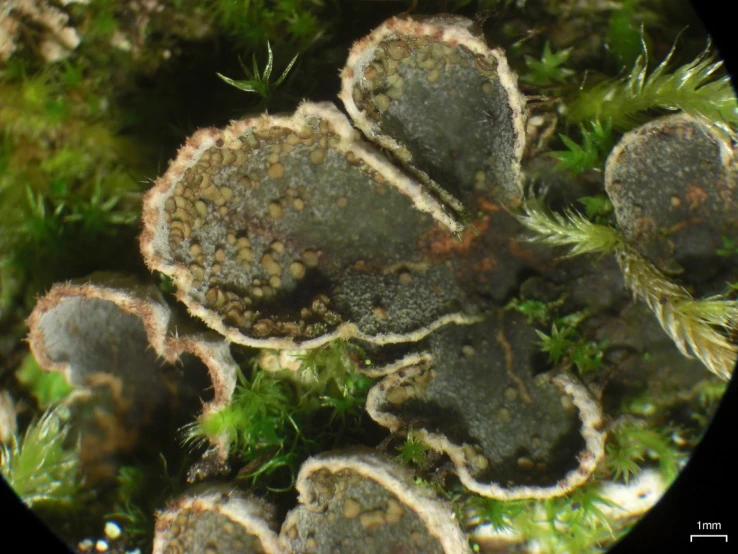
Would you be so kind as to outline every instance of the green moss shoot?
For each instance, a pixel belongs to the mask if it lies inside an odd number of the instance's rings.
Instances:
[[[0,472],[24,503],[33,508],[41,506],[54,509],[70,509],[80,506],[77,502],[81,487],[80,461],[78,447],[65,445],[70,429],[69,425],[62,417],[62,408],[54,408],[46,411],[40,418],[29,425],[23,437],[14,436],[9,446],[0,445]]]
[[[567,105],[567,120],[571,123],[581,123],[591,121],[611,121],[614,128],[620,131],[625,131],[648,120],[646,113],[650,110],[682,111],[720,129],[731,136],[735,136],[735,129],[738,124],[738,103],[728,75],[718,76],[723,63],[715,59],[709,44],[702,53],[691,62],[669,71],[669,66],[675,51],[675,46],[660,64],[649,74],[648,69],[648,54],[644,41],[643,51],[627,76],[616,80],[605,81],[583,91]]]
[[[330,448],[347,433],[359,431],[366,395],[373,381],[356,371],[356,355],[361,351],[347,342],[335,341],[322,348],[311,351],[301,357],[302,364],[297,374],[284,370],[274,373],[266,371],[254,363],[248,372],[240,372],[238,385],[230,404],[218,412],[201,417],[183,430],[186,443],[197,446],[206,444],[209,438],[225,437],[248,468],[241,475],[272,490],[287,490],[292,486],[300,463],[309,456]]]

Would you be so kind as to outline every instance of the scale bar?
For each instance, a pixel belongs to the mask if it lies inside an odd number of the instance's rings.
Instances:
[[[698,535],[690,535],[690,542],[693,542],[693,538],[719,538],[724,537],[727,544],[728,540],[728,535],[717,535],[705,534],[702,534]]]

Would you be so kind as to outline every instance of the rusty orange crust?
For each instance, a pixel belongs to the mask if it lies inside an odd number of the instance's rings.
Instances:
[[[689,206],[690,210],[695,210],[701,205],[705,203],[708,198],[708,194],[701,188],[696,185],[690,185],[687,190],[685,195],[685,199],[689,202]]]
[[[502,209],[500,205],[487,199],[483,197],[477,198],[477,203],[480,210],[486,213],[493,213],[498,211]]]
[[[488,256],[480,260],[473,265],[474,272],[482,273],[494,269],[497,265],[497,259],[492,256]]]
[[[460,238],[436,229],[425,235],[419,242],[420,251],[432,257],[446,257],[453,253],[467,253],[471,248],[475,241],[479,239],[489,226],[489,216],[484,216],[480,219],[475,221],[463,231]]]

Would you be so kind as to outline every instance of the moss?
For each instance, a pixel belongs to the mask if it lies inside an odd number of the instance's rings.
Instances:
[[[59,408],[49,408],[40,418],[29,425],[22,437],[14,436],[9,446],[4,445],[0,446],[0,472],[24,503],[30,507],[58,510],[71,510],[78,509],[82,484],[82,474],[80,469],[79,446],[66,444],[71,428],[68,421],[63,418],[64,410]]]
[[[365,423],[362,413],[367,392],[373,381],[357,372],[355,362],[356,348],[348,343],[338,341],[298,357],[300,367],[296,373],[282,368],[268,371],[253,363],[251,368],[241,373],[232,402],[225,408],[213,414],[203,416],[184,430],[186,443],[198,444],[208,437],[225,436],[232,447],[232,452],[246,468],[241,474],[242,479],[270,489],[285,491],[293,485],[300,464],[307,456],[331,447],[335,442],[357,434]]]
[[[16,378],[31,394],[36,400],[40,409],[44,410],[61,401],[70,394],[72,388],[66,380],[61,374],[53,372],[47,372],[41,369],[33,356],[28,354],[16,372]]]

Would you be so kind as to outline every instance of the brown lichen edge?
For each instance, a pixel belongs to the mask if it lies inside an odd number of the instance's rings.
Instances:
[[[560,496],[575,489],[587,481],[604,455],[606,434],[602,411],[598,402],[578,380],[567,374],[561,374],[552,378],[552,382],[568,395],[578,410],[581,423],[580,432],[585,442],[585,448],[577,456],[579,466],[569,472],[553,486],[546,487],[536,486],[520,486],[506,487],[496,483],[481,483],[474,478],[469,468],[470,461],[464,451],[464,445],[455,444],[442,434],[428,432],[421,427],[415,430],[413,436],[435,451],[449,456],[462,483],[470,490],[482,496],[499,500],[542,499]],[[405,422],[394,414],[382,411],[380,407],[388,403],[387,395],[390,390],[412,378],[414,369],[420,371],[431,368],[432,364],[425,360],[425,364],[403,368],[402,376],[398,373],[390,374],[370,389],[366,403],[366,410],[372,419],[392,432],[396,432],[406,426]]]
[[[45,342],[45,336],[40,325],[44,317],[67,299],[81,297],[85,299],[98,299],[111,302],[123,312],[133,315],[141,320],[149,342],[155,353],[168,363],[175,364],[183,354],[192,354],[201,360],[208,370],[214,388],[214,399],[203,406],[203,415],[219,411],[229,403],[235,388],[238,367],[231,355],[228,345],[218,337],[204,333],[179,334],[177,325],[172,320],[172,313],[158,289],[152,285],[142,285],[129,277],[116,274],[101,273],[81,284],[71,282],[55,284],[37,303],[26,322],[29,328],[28,341],[31,351],[40,367],[45,371],[54,371],[62,374],[69,383],[74,383],[74,368],[67,362],[54,362],[48,357]],[[212,444],[218,451],[219,457],[224,460],[227,456],[229,447],[226,437],[212,438]]]
[[[369,452],[356,453],[326,453],[309,459],[302,465],[296,481],[296,489],[299,494],[298,500],[302,506],[310,505],[313,495],[309,479],[312,473],[324,470],[334,473],[348,470],[362,477],[373,480],[395,496],[416,514],[425,525],[429,534],[439,542],[447,554],[471,553],[467,538],[456,521],[451,507],[440,500],[428,489],[416,486],[404,468]],[[294,510],[287,515],[282,527],[283,532],[291,526]]]
[[[170,529],[179,512],[183,510],[202,511],[212,511],[227,518],[245,529],[247,533],[256,536],[259,540],[266,554],[286,554],[280,543],[277,534],[272,530],[263,506],[257,502],[244,497],[234,491],[219,490],[217,486],[200,493],[185,495],[175,500],[168,505],[167,509],[157,514],[152,554],[164,554],[167,543],[172,539]]]
[[[526,111],[526,102],[517,85],[517,75],[510,69],[504,52],[500,49],[491,49],[481,37],[472,32],[473,21],[463,17],[446,15],[426,18],[396,17],[388,19],[366,36],[354,43],[350,50],[346,64],[341,73],[341,90],[339,96],[353,122],[369,139],[390,151],[405,163],[412,164],[411,154],[393,138],[380,132],[377,126],[370,121],[355,104],[352,93],[354,82],[372,60],[376,48],[382,41],[403,36],[431,38],[435,41],[444,42],[453,47],[462,46],[472,53],[494,61],[500,82],[507,94],[516,130],[514,148],[518,163],[512,169],[517,178],[522,199],[523,190],[520,166],[525,147],[526,133],[525,129]],[[457,199],[453,207],[464,210]]]
[[[319,103],[303,102],[292,116],[271,116],[267,114],[234,122],[223,130],[213,128],[201,129],[189,138],[165,173],[144,196],[142,218],[144,227],[140,239],[141,251],[145,262],[152,271],[158,271],[170,277],[177,287],[177,298],[186,305],[190,313],[201,319],[209,327],[236,344],[258,348],[294,349],[298,346],[292,338],[271,337],[259,339],[247,336],[235,328],[225,325],[222,316],[208,308],[188,293],[193,281],[191,274],[181,265],[173,261],[168,243],[167,224],[165,220],[165,202],[173,193],[174,187],[183,177],[186,170],[194,166],[205,151],[216,146],[216,141],[222,141],[222,148],[240,148],[239,137],[244,136],[247,130],[259,132],[275,126],[297,131],[311,115],[329,121],[341,140],[336,149],[344,155],[350,150],[370,168],[384,177],[386,181],[411,199],[416,209],[429,214],[453,233],[460,233],[464,227],[419,184],[393,165],[378,151],[364,141],[343,114],[332,103]],[[449,323],[466,323],[470,317],[463,314],[447,314],[426,327],[405,334],[365,335],[353,323],[343,323],[331,332],[299,344],[299,348],[312,349],[339,338],[345,339],[354,338],[377,344],[386,344],[418,341],[433,331]]]

